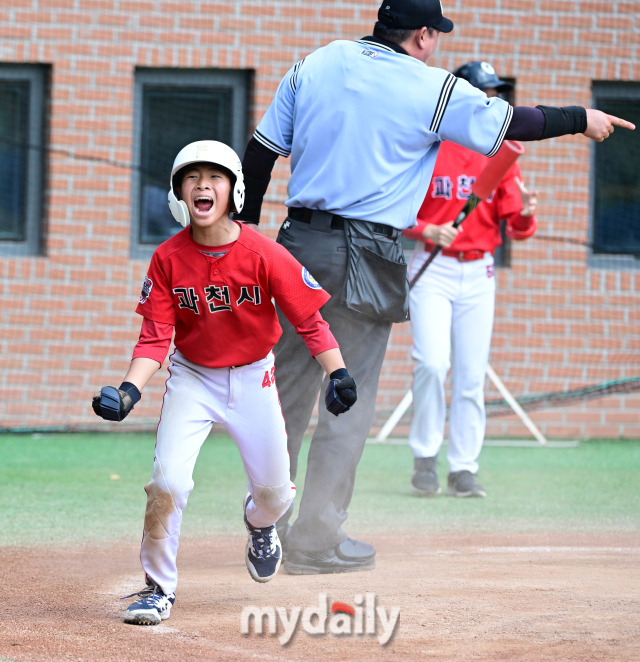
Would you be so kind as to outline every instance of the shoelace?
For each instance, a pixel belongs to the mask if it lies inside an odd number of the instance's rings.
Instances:
[[[158,585],[148,585],[141,590],[133,593],[127,596],[120,598],[121,600],[128,599],[135,596],[146,598],[151,597],[157,594],[159,598],[163,595]]]
[[[275,545],[271,539],[272,533],[272,529],[264,529],[252,528],[251,534],[253,541],[253,549],[254,555],[262,558],[267,559],[274,555],[276,550],[274,549]]]

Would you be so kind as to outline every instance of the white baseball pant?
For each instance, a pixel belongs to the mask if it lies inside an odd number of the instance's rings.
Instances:
[[[252,525],[260,528],[273,525],[288,508],[295,496],[295,487],[289,478],[289,462],[285,425],[273,377],[274,358],[272,352],[263,360],[235,368],[208,368],[192,363],[177,350],[172,355],[157,435],[156,452],[151,480],[145,487],[147,501],[140,557],[145,574],[162,588],[165,594],[174,593],[177,585],[177,567],[176,562],[183,511],[193,487],[193,472],[199,452],[214,423],[222,424],[238,446],[248,480],[248,489],[253,498],[247,509],[247,518]]]
[[[439,253],[412,288],[410,294],[410,309],[413,337],[414,380],[413,387],[413,415],[409,443],[415,457],[432,457],[437,455],[443,442],[446,418],[445,380],[451,367],[452,389],[449,422],[449,441],[447,455],[450,472],[465,470],[477,473],[478,459],[484,439],[486,419],[484,401],[485,376],[488,363],[495,308],[495,281],[492,255],[486,252],[484,259],[466,262]],[[416,250],[410,261],[409,274],[411,279],[430,254],[423,250]]]

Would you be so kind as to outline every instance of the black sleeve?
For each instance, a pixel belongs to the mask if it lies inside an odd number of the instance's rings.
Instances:
[[[506,132],[505,139],[525,141],[530,141],[541,140],[543,137],[545,122],[543,113],[540,109],[526,106],[515,106],[513,110],[512,120]]]
[[[242,212],[234,214],[235,219],[245,222],[259,224],[263,199],[269,184],[273,167],[279,155],[269,149],[252,137],[247,146],[242,164],[245,187],[245,200]]]
[[[587,116],[586,109],[580,106],[575,106],[557,107],[539,105],[535,107],[542,112],[545,118],[545,126],[543,134],[543,139],[571,134],[584,133],[587,128]]]
[[[540,105],[534,108],[523,106],[514,107],[512,119],[504,139],[527,141],[541,140],[570,134],[583,133],[587,128],[587,118],[585,108],[578,106],[556,107]]]

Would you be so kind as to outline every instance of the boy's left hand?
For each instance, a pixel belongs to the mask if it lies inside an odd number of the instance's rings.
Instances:
[[[325,397],[325,404],[328,411],[336,416],[349,410],[357,400],[357,390],[355,380],[350,376],[345,367],[331,372],[330,378]]]

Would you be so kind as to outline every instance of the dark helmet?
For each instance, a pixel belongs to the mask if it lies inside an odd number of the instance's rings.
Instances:
[[[494,88],[500,91],[507,91],[513,88],[513,84],[499,79],[492,65],[485,61],[473,61],[462,65],[452,72],[457,77],[465,79],[472,85],[481,90]]]

